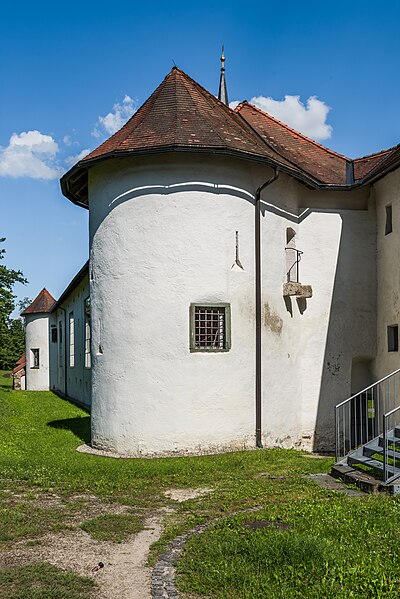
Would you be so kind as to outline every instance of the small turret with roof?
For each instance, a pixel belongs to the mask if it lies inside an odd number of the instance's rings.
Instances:
[[[33,301],[21,314],[21,316],[25,316],[29,314],[47,313],[51,312],[52,308],[56,302],[55,298],[48,292],[46,288],[43,288],[37,296]]]

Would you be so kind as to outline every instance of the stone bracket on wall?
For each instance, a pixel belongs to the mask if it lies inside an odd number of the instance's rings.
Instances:
[[[290,296],[294,296],[298,298],[311,298],[313,294],[311,285],[304,285],[300,283],[296,282],[287,282],[283,284],[283,296],[285,297]]]

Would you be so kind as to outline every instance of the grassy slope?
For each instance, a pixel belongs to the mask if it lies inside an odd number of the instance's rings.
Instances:
[[[87,492],[146,511],[171,503],[162,492],[171,487],[212,487],[215,491],[209,496],[175,505],[177,512],[169,517],[165,534],[154,550],[159,552],[177,532],[210,518],[257,505],[264,509],[258,514],[228,518],[202,535],[192,538],[180,566],[179,584],[188,591],[219,598],[262,598],[268,593],[269,598],[322,597],[377,597],[394,598],[400,553],[399,536],[399,502],[390,498],[348,498],[321,489],[311,480],[303,478],[304,474],[327,470],[333,460],[309,459],[294,451],[275,450],[246,452],[191,458],[180,458],[119,460],[78,453],[75,448],[89,437],[89,418],[85,412],[47,392],[13,392],[0,378],[0,537],[6,545],[16,538],[36,536],[40,531],[62,529],[64,514],[30,505],[29,495],[52,489],[64,495]],[[249,530],[243,527],[243,520],[256,518],[287,521],[293,526],[286,531],[271,529]],[[18,488],[23,497],[13,521],[1,491],[9,487]],[[82,526],[102,539],[112,521],[97,518]],[[120,539],[124,529],[123,520],[116,519],[110,538]],[[131,531],[137,530],[140,525],[134,515],[125,520]]]

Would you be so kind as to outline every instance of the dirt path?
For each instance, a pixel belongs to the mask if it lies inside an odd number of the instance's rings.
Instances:
[[[46,535],[40,539],[41,545],[29,546],[24,542],[17,543],[12,550],[0,555],[0,568],[4,568],[28,563],[45,561],[63,569],[94,578],[98,586],[94,594],[95,599],[151,599],[150,588],[151,570],[146,564],[149,548],[160,536],[162,529],[162,514],[159,513],[148,518],[144,523],[145,529],[133,536],[128,541],[118,544],[93,540],[89,535],[82,530],[67,531],[57,534]],[[101,561],[105,566],[94,574],[91,569]]]

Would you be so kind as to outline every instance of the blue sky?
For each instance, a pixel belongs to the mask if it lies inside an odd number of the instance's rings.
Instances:
[[[398,62],[400,55],[400,2],[319,2],[208,2],[154,1],[150,3],[120,0],[116,3],[97,1],[39,2],[6,2],[2,4],[0,31],[0,201],[1,210],[0,237],[6,237],[6,265],[23,270],[30,284],[14,289],[19,297],[34,297],[44,285],[57,298],[88,256],[87,211],[73,205],[61,195],[57,176],[83,151],[95,148],[128,113],[145,101],[175,63],[214,94],[218,89],[220,46],[225,44],[228,89],[230,100],[257,99],[260,105],[277,111],[278,118],[288,119],[325,145],[352,158],[400,143]]]

